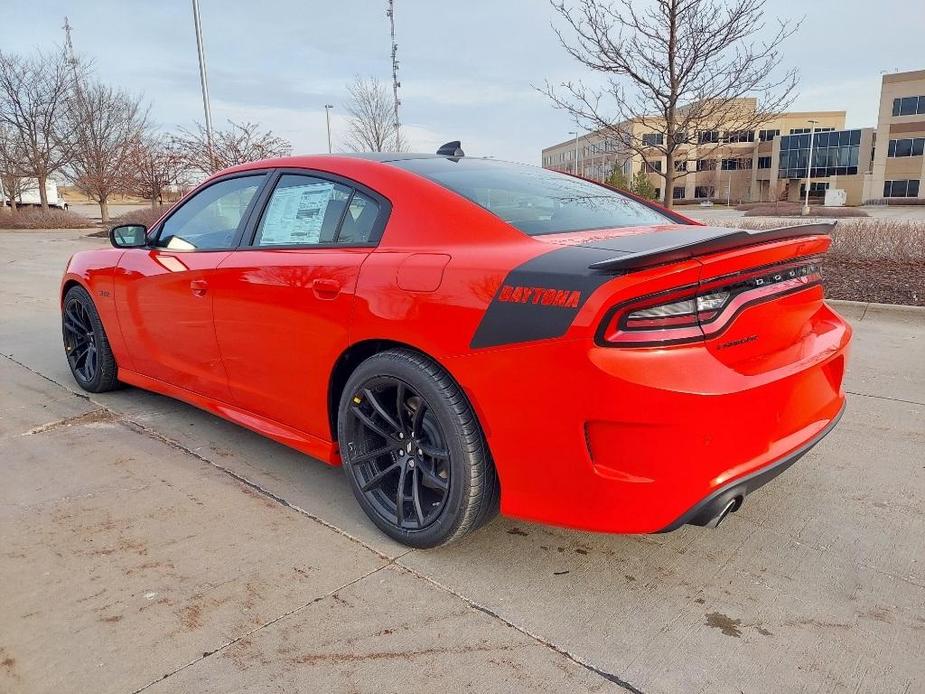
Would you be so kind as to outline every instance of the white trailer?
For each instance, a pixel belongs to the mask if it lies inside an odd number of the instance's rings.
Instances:
[[[16,198],[16,204],[20,207],[40,207],[41,203],[38,182],[36,178],[25,178],[21,180],[21,192]],[[49,207],[67,210],[68,204],[59,196],[57,183],[50,179],[46,181],[45,189]],[[10,206],[10,200],[5,190],[0,189],[0,198],[5,206]]]

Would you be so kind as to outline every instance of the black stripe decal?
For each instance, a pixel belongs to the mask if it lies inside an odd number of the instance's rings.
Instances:
[[[584,302],[601,285],[614,278],[614,273],[604,273],[589,269],[589,265],[613,256],[612,252],[583,246],[567,246],[549,251],[522,264],[509,273],[489,305],[470,343],[471,348],[481,348],[560,337],[566,333]]]

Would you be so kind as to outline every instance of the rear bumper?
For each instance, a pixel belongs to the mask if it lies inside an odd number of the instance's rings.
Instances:
[[[764,484],[794,462],[833,428],[845,404],[842,383],[852,329],[835,312],[823,305],[792,346],[759,362],[729,363],[703,345],[621,350],[597,346],[588,340],[559,340],[500,350],[484,350],[446,364],[464,386],[481,420],[501,482],[501,512],[508,516],[591,531],[625,533],[656,533],[702,519],[721,503]]]
[[[774,462],[742,478],[736,480],[718,489],[703,499],[672,523],[659,532],[671,532],[685,525],[709,526],[717,519],[721,519],[723,514],[731,506],[733,510],[737,510],[747,495],[771,481],[799,460],[832,431],[844,413],[844,404],[833,420],[818,434],[796,450]]]

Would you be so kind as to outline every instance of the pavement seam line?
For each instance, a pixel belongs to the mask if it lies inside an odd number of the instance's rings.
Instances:
[[[495,619],[544,646],[564,656],[581,667],[596,674],[627,691],[637,694],[644,694],[641,690],[614,674],[597,667],[558,645],[520,625],[516,624],[505,618],[490,608],[474,601],[451,588],[428,576],[404,564],[397,563],[404,555],[395,558],[395,564],[404,570],[463,601],[471,608],[483,613]]]
[[[86,394],[72,391],[63,384],[20,362],[7,353],[1,355],[25,369],[77,396],[85,399],[99,407],[93,412],[105,411],[111,414],[114,420],[140,433],[189,455],[217,469],[257,492],[284,506],[297,512],[369,550],[381,558],[391,561],[390,557],[358,538],[270,491],[259,484],[236,472],[211,460],[178,442],[123,414],[115,411]],[[405,552],[397,557],[404,556]]]
[[[168,673],[148,683],[137,689],[133,690],[132,694],[138,694],[156,684],[163,681],[208,658],[227,649],[240,641],[297,613],[314,604],[333,596],[338,592],[355,584],[373,575],[394,564],[394,560],[388,560],[386,563],[362,575],[355,578],[332,590],[290,610],[264,623],[237,637],[226,642],[213,650],[205,652],[200,656]]]
[[[283,506],[297,512],[344,537],[358,544],[381,558],[391,562],[392,558],[371,546],[355,536],[291,502],[242,475],[205,457],[175,440],[170,438],[131,418],[117,413],[113,413],[117,420],[136,432],[158,441],[189,455],[220,471],[253,490]],[[405,552],[395,557],[404,556]]]
[[[872,398],[896,402],[921,406],[925,407],[925,403],[887,396],[877,395],[846,390],[845,392],[850,395]]]

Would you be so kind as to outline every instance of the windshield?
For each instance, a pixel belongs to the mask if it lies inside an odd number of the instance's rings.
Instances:
[[[400,160],[389,163],[427,178],[463,196],[486,209],[525,233],[531,235],[598,229],[673,223],[671,219],[640,203],[611,189],[577,178],[537,167],[480,159],[436,157]]]

